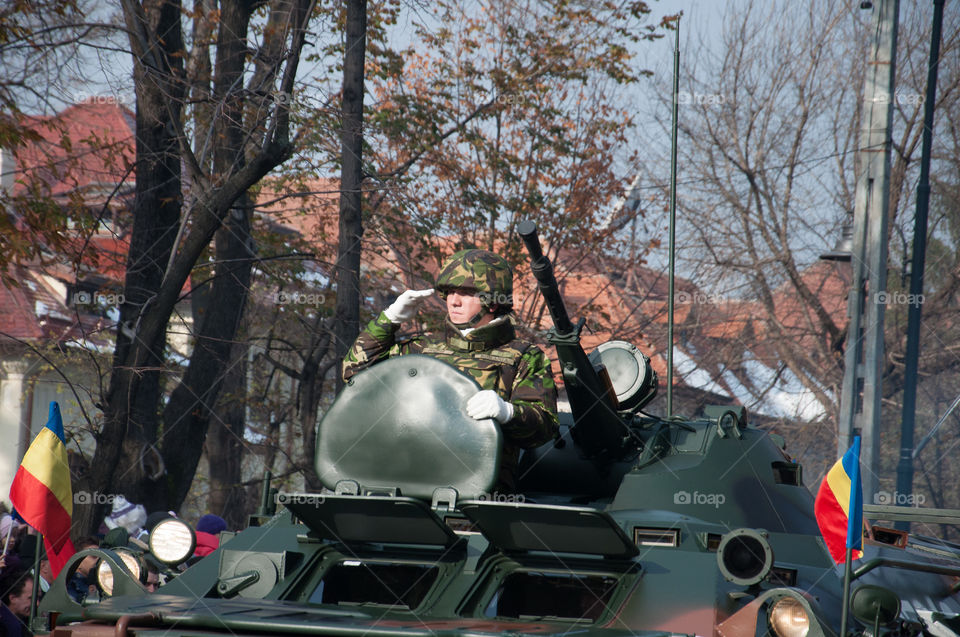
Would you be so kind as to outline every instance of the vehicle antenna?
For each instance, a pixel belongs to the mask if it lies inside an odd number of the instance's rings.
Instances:
[[[679,57],[680,14],[676,19],[672,105],[671,144],[671,165],[669,217],[669,234],[668,251],[669,255],[668,278],[668,311],[666,400],[666,415],[669,419],[673,414],[673,365],[674,331],[675,241],[677,167],[679,81]]]

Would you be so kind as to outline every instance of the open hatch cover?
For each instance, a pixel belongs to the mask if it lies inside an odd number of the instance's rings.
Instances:
[[[327,488],[333,490],[341,480],[353,480],[365,487],[396,487],[404,495],[430,500],[436,486],[453,487],[462,499],[476,498],[491,490],[497,478],[502,450],[502,433],[493,419],[474,420],[464,410],[467,400],[481,389],[477,382],[451,365],[430,356],[410,354],[383,361],[356,375],[339,395],[319,424],[315,465],[317,473]]]
[[[276,500],[289,509],[310,528],[314,535],[321,539],[353,544],[363,542],[451,546],[460,538],[436,516],[427,504],[413,498],[399,497],[299,494],[280,493]]]
[[[460,503],[459,508],[468,518],[476,524],[487,539],[505,552],[544,551],[554,553],[577,553],[603,556],[616,559],[628,559],[638,554],[638,548],[607,513],[586,507],[469,501]]]

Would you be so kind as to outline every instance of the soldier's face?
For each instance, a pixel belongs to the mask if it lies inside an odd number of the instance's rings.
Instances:
[[[446,301],[449,320],[455,324],[463,324],[469,321],[479,312],[483,311],[483,306],[475,291],[461,290],[451,290],[447,295]],[[474,327],[480,327],[490,322],[493,318],[493,314],[488,311]]]

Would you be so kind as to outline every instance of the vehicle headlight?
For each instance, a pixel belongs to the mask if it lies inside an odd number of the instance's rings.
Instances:
[[[113,570],[108,562],[101,560],[97,568],[97,581],[99,588],[108,596],[113,595],[114,577]],[[134,579],[139,580],[141,576],[141,570],[139,559],[132,552],[122,549],[114,549],[114,552],[120,557],[124,564],[133,575]]]
[[[168,518],[158,523],[150,533],[148,540],[151,553],[160,561],[166,564],[174,566],[183,562],[192,556],[196,545],[196,537],[191,527],[181,520],[174,518]]]
[[[796,599],[792,597],[784,597],[774,603],[769,613],[769,622],[777,637],[806,637],[810,627],[810,619],[804,606]]]

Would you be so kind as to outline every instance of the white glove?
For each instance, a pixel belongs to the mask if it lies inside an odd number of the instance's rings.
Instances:
[[[494,390],[482,390],[470,398],[466,405],[466,411],[469,416],[477,420],[492,418],[500,423],[504,423],[508,421],[513,417],[514,407],[510,402],[504,401]]]
[[[399,324],[414,317],[417,313],[419,307],[423,300],[434,293],[434,288],[422,290],[406,290],[387,308],[383,311],[392,323]]]

